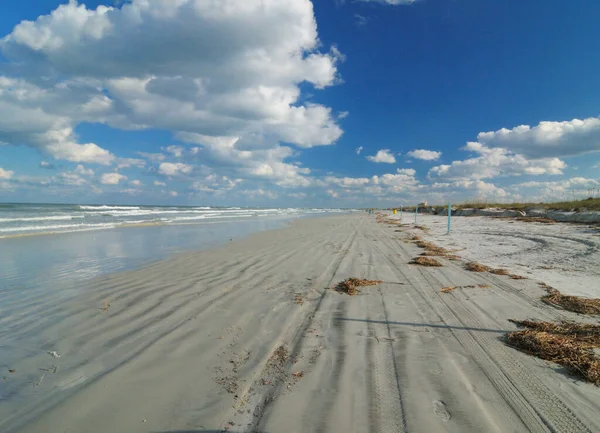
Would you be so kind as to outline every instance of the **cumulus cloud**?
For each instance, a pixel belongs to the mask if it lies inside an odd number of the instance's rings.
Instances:
[[[111,163],[114,158],[112,154],[94,143],[79,144],[73,130],[75,123],[68,113],[79,113],[81,120],[89,120],[89,116],[81,110],[81,105],[85,103],[87,95],[85,91],[78,92],[77,86],[73,86],[67,90],[68,86],[63,83],[56,83],[52,89],[44,88],[23,79],[17,79],[3,76],[0,68],[0,141],[6,144],[23,145],[31,146],[56,159],[62,159],[75,162],[89,162],[107,165]],[[0,39],[0,54],[2,43]]]
[[[119,173],[113,172],[111,173],[104,173],[101,177],[100,182],[105,185],[115,185],[119,184],[121,180],[126,180],[127,178],[128,177]]]
[[[273,148],[268,147],[260,149],[247,148],[239,137],[212,137],[199,134],[187,133],[178,133],[177,138],[188,143],[198,144],[203,146],[201,157],[203,163],[212,166],[218,166],[220,172],[232,178],[242,177],[267,180],[280,187],[305,187],[310,185],[310,180],[305,176],[310,174],[310,169],[301,167],[297,164],[286,161],[295,155],[294,150],[287,146],[277,146]]]
[[[0,179],[3,180],[8,180],[12,178],[14,174],[14,172],[9,170],[6,170],[2,168],[0,168]]]
[[[143,158],[145,158],[149,161],[154,162],[160,162],[164,161],[167,157],[161,153],[141,152],[137,152],[135,153]]]
[[[408,151],[407,156],[422,160],[431,161],[436,160],[440,158],[443,152],[420,149],[416,149],[418,150]]]
[[[142,182],[139,180],[133,180],[129,182],[130,185],[134,187],[139,188],[143,186]]]
[[[364,148],[362,147],[364,146],[359,146],[359,147],[355,149],[356,154],[359,155],[360,155],[360,154]]]
[[[134,158],[118,158],[116,162],[116,165],[117,169],[127,168],[131,167],[144,168],[147,162],[142,159]]]
[[[188,175],[193,171],[193,167],[190,165],[182,163],[176,163],[164,162],[159,165],[158,169],[158,173],[165,176],[169,176]]]
[[[500,176],[511,176],[527,174],[534,175],[561,175],[567,164],[558,158],[547,158],[532,160],[503,148],[488,148],[480,143],[470,142],[462,149],[473,152],[481,156],[460,161],[455,161],[448,165],[440,165],[432,168],[427,175],[431,178],[440,178],[454,180],[478,180],[494,178]]]
[[[75,173],[78,174],[86,176],[92,176],[94,175],[94,171],[92,169],[88,169],[83,166],[84,165],[79,164],[76,166]]]
[[[166,186],[166,183],[161,181],[155,180],[153,183],[154,186],[164,186],[162,187]]]
[[[50,179],[49,183],[53,184],[57,184],[71,186],[79,186],[84,185],[88,183],[88,181],[80,176],[76,173],[65,172],[67,173],[61,173],[57,175]]]
[[[376,155],[372,156],[368,156],[366,157],[369,161],[377,163],[388,163],[392,164],[397,162],[394,156],[390,151],[389,149],[382,149],[378,151]]]
[[[179,158],[183,156],[185,150],[182,146],[170,145],[166,147],[163,150],[173,155],[174,157]]]
[[[351,178],[349,177],[339,178],[332,176],[328,176],[323,179],[328,184],[334,184],[338,186],[346,188],[353,187],[359,187],[368,184],[371,180],[368,178]]]
[[[210,174],[200,180],[193,182],[191,188],[196,191],[204,192],[217,193],[223,193],[228,191],[234,188],[244,180],[240,179],[231,179],[226,176],[221,176],[214,174]]]
[[[477,138],[478,143],[488,147],[504,148],[527,157],[534,158],[575,156],[587,153],[600,151],[600,117],[594,118],[576,119],[569,121],[542,121],[537,126],[521,125],[511,129],[503,128],[496,131],[480,133]]]
[[[349,194],[355,199],[371,199],[374,197],[381,197],[385,196],[396,199],[400,196],[408,197],[426,187],[415,178],[416,172],[412,169],[399,169],[394,173],[389,173],[379,176],[373,176],[370,178],[363,177],[359,178],[345,177],[326,176],[319,182],[320,186],[327,188],[327,194],[336,198],[349,198]]]
[[[49,162],[45,161],[41,161],[39,165],[40,168],[48,169],[53,170],[51,169],[56,169],[55,165]]]
[[[226,3],[185,0],[134,0],[118,8],[102,6],[92,10],[73,1],[33,21],[22,21],[11,33],[0,40],[0,52],[6,60],[0,71],[0,140],[12,144],[27,144],[41,149],[58,159],[108,164],[115,158],[94,143],[78,144],[73,135],[74,126],[84,121],[98,122],[122,129],[154,128],[202,134],[213,137],[236,136],[243,142],[263,141],[274,147],[280,140],[304,147],[332,144],[343,134],[330,108],[316,103],[301,103],[300,83],[307,82],[319,89],[336,84],[339,80],[336,64],[344,57],[334,46],[327,52],[321,52],[311,1],[305,0],[231,0]],[[14,80],[2,75],[2,70],[22,76],[16,89]]]

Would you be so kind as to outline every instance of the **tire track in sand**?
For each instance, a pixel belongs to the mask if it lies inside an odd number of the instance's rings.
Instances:
[[[264,369],[256,375],[254,380],[242,399],[247,398],[248,402],[246,408],[251,414],[249,418],[248,412],[240,413],[232,413],[231,420],[238,425],[246,425],[242,432],[246,433],[258,433],[269,419],[269,410],[277,397],[282,393],[285,381],[281,377],[267,389],[260,383],[262,378],[268,375],[268,365]],[[313,308],[306,312],[300,326],[295,329],[288,329],[287,334],[292,334],[289,339],[291,348],[288,360],[283,367],[283,371],[288,371],[290,366],[290,359],[294,359],[301,353],[306,332],[311,326],[315,316],[319,311],[325,298],[329,292],[327,288],[331,286],[343,261],[348,257],[348,253],[352,247],[358,234],[360,226],[366,221],[362,218],[358,226],[352,221],[354,229],[349,236],[341,249],[342,253],[332,261],[325,272],[314,283],[320,282],[329,275],[325,282],[325,288],[321,292]],[[255,395],[250,395],[250,389],[263,390],[263,392]],[[273,346],[271,353],[284,342],[279,340]],[[291,323],[290,327],[296,325]]]
[[[452,330],[456,339],[472,354],[475,361],[528,428],[534,432],[579,433],[592,431],[579,418],[514,355],[512,351],[501,342],[491,337],[489,333],[468,331],[458,333]],[[445,284],[428,270],[407,267],[405,272],[388,257],[388,260],[398,271],[402,275],[414,284],[416,291],[445,324],[457,323],[466,328],[486,328],[468,309],[462,306],[454,297],[442,297],[437,289]],[[410,256],[404,245],[396,243],[407,260]]]

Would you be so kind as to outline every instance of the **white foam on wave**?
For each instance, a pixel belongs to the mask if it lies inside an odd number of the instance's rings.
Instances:
[[[25,232],[38,231],[49,232],[61,230],[62,231],[69,231],[91,229],[114,228],[116,224],[110,224],[106,223],[104,224],[73,224],[51,225],[29,226],[14,227],[4,228],[0,228],[0,233],[6,233]]]
[[[4,218],[0,218],[0,223],[17,222],[31,222],[54,221],[61,221],[77,219],[84,218],[84,215],[57,215],[55,216],[31,217],[26,217]]]
[[[195,214],[197,215],[220,214],[231,214],[235,215],[240,214],[245,214],[249,212],[265,213],[276,212],[278,211],[276,209],[268,210],[247,209],[243,210],[221,209],[175,210],[147,209],[135,209],[133,210],[108,210],[100,212],[88,212],[85,214],[92,216],[106,216],[119,217],[136,216],[159,215]]]
[[[80,204],[79,209],[84,210],[139,210],[140,208],[141,207],[133,206],[107,206],[109,205],[91,206],[81,205]]]
[[[215,213],[210,214],[202,215],[187,217],[175,217],[169,221],[175,222],[184,221],[191,221],[207,219],[226,218],[243,218],[247,217],[256,216],[254,214],[250,213],[231,215]]]

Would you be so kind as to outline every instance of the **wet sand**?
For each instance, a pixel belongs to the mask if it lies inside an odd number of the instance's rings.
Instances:
[[[211,250],[183,254],[134,271],[126,271],[93,280],[83,295],[45,306],[43,314],[56,320],[33,322],[24,316],[12,318],[13,341],[35,334],[37,344],[0,348],[11,352],[10,365],[2,365],[0,415],[0,432],[173,432],[391,432],[600,432],[600,390],[566,375],[560,368],[511,349],[500,340],[507,331],[516,329],[507,319],[580,319],[577,315],[555,309],[538,301],[543,292],[534,279],[512,280],[504,276],[466,272],[461,261],[441,260],[445,267],[427,268],[407,264],[423,250],[404,241],[411,228],[378,223],[372,215],[358,214],[295,221],[291,227],[256,234]],[[361,288],[358,296],[349,296],[330,289],[349,276],[383,281],[382,285]],[[439,291],[446,286],[471,286],[481,284],[488,288],[460,288],[445,294]]]

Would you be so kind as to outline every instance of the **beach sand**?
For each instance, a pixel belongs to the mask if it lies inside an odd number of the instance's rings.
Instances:
[[[503,334],[516,328],[507,319],[579,320],[578,316],[539,302],[542,290],[534,279],[512,280],[505,276],[467,272],[463,262],[440,259],[444,267],[428,268],[407,264],[423,251],[404,239],[414,228],[378,223],[373,215],[362,213],[294,221],[291,227],[255,234],[215,249],[179,255],[134,271],[126,271],[93,280],[85,294],[47,306],[43,314],[55,319],[32,322],[25,315],[13,317],[13,339],[34,334],[40,343],[34,347],[1,347],[13,354],[11,365],[2,366],[7,377],[0,384],[5,401],[0,402],[0,432],[136,433],[247,432],[291,433],[406,432],[600,432],[600,389],[566,375],[561,368],[518,352],[502,343]],[[383,281],[380,285],[361,287],[358,296],[349,296],[330,289],[349,276]],[[442,293],[443,286],[474,286]],[[427,224],[434,227],[442,217],[433,217]]]

